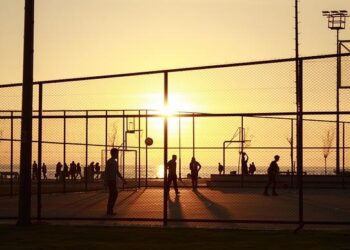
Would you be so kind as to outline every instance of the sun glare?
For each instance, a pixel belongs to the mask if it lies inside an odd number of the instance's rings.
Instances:
[[[157,176],[156,174],[157,178],[163,178],[164,176],[164,165],[159,165],[157,169]]]
[[[172,116],[175,112],[176,111],[172,108],[168,106],[164,106],[163,108],[162,106],[161,113],[161,114],[168,117]]]

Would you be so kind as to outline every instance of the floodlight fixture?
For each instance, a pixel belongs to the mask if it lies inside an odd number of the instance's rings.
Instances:
[[[322,15],[327,17],[328,19],[328,28],[332,30],[338,30],[345,29],[346,17],[349,17],[348,12],[347,10],[331,10],[329,11],[322,11]]]

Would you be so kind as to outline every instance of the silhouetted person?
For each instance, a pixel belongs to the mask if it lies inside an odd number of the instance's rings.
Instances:
[[[63,172],[64,179],[67,179],[65,178],[69,177],[69,171],[67,163],[64,163]]]
[[[62,166],[61,162],[58,162],[56,166],[56,172],[55,174],[56,180],[60,180],[62,176]]]
[[[80,179],[82,179],[82,171],[80,163],[77,163],[76,170],[76,176],[80,176]]]
[[[177,156],[175,155],[173,155],[171,160],[167,163],[168,174],[167,183],[167,191],[169,195],[170,187],[170,186],[173,181],[173,185],[177,196],[180,192],[178,190],[177,182],[176,165]]]
[[[72,180],[76,180],[76,165],[74,161],[73,160],[70,164],[69,173],[70,177]]]
[[[223,174],[225,174],[225,168],[219,161],[218,166],[218,170],[220,175]]]
[[[91,162],[88,167],[87,170],[87,177],[89,181],[93,181],[94,178],[95,166],[94,162]]]
[[[32,167],[32,180],[34,180],[38,179],[38,166],[36,162],[37,161],[34,161]]]
[[[248,162],[249,158],[247,154],[244,152],[242,152],[241,164],[242,168],[242,175],[248,175]]]
[[[279,155],[275,155],[274,158],[275,160],[271,162],[269,167],[268,170],[268,181],[266,187],[265,185],[264,195],[269,195],[268,193],[268,189],[271,184],[272,184],[272,195],[273,195],[277,196],[278,194],[276,192],[276,185],[277,177],[279,173],[279,167],[277,163],[279,161],[280,157]]]
[[[43,163],[42,167],[42,171],[44,180],[47,180],[47,167],[45,163]]]
[[[101,168],[98,162],[95,164],[95,173],[96,177],[94,178],[99,179],[100,178],[101,170]]]
[[[252,162],[249,167],[249,173],[250,175],[254,175],[254,174],[256,170],[256,168],[254,162]]]
[[[121,175],[118,168],[118,149],[116,148],[112,148],[110,152],[111,156],[111,158],[107,160],[106,164],[105,175],[105,180],[107,187],[108,185],[109,194],[107,206],[107,215],[115,215],[114,211],[113,211],[118,195],[118,176],[125,184],[126,182],[124,179]]]
[[[201,168],[202,167],[200,163],[195,160],[195,157],[192,157],[192,159],[190,163],[191,177],[192,182],[192,186],[193,190],[196,190],[198,186],[198,174]]]

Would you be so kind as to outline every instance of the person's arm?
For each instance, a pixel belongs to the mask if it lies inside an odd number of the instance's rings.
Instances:
[[[128,183],[126,181],[122,176],[119,171],[118,169],[117,171],[117,175],[123,182],[124,184]]]
[[[198,173],[202,167],[200,163],[198,162],[197,162],[199,167],[198,169]]]

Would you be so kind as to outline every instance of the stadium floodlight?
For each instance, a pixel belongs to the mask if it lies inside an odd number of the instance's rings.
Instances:
[[[328,19],[328,28],[334,30],[336,30],[345,29],[346,17],[349,17],[348,12],[347,10],[332,10],[330,11],[322,11],[322,15],[327,17]]]

